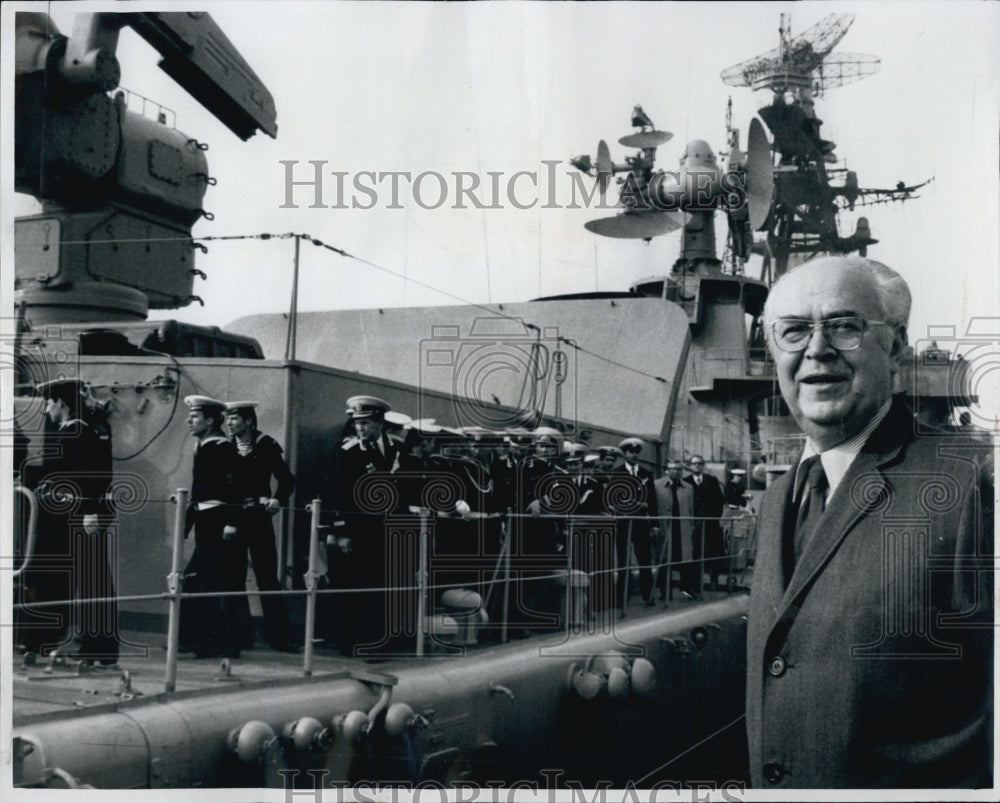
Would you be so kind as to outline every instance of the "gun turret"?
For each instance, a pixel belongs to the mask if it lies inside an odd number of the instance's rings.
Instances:
[[[202,144],[168,124],[166,112],[159,108],[154,120],[129,108],[125,92],[108,93],[117,87],[121,73],[116,53],[120,28],[131,26],[163,55],[160,66],[244,141],[259,129],[276,137],[276,113],[271,95],[207,13],[77,14],[71,37],[63,36],[45,13],[16,14],[15,190],[35,196],[44,205],[42,214],[16,220],[16,301],[30,309],[35,323],[145,318],[149,308],[180,308],[193,300],[194,260],[191,226],[207,213],[202,206],[206,190],[212,183]]]

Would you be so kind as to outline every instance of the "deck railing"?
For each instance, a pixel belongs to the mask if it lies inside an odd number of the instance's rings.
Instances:
[[[672,560],[672,518],[635,515],[570,516],[554,514],[472,513],[463,517],[443,516],[427,509],[414,509],[413,515],[397,518],[418,526],[419,556],[412,585],[368,588],[321,588],[321,553],[328,529],[321,524],[324,511],[318,498],[304,509],[310,514],[309,556],[302,589],[184,592],[181,566],[189,490],[181,488],[170,500],[176,505],[170,571],[165,592],[114,597],[117,602],[162,600],[168,604],[167,651],[164,691],[176,691],[182,600],[276,595],[305,598],[302,675],[312,676],[318,617],[318,602],[323,596],[349,594],[407,594],[416,596],[415,655],[424,655],[432,643],[441,641],[431,627],[432,617],[427,615],[438,593],[454,588],[468,588],[469,583],[430,583],[434,521],[440,518],[463,519],[466,526],[500,526],[499,552],[488,556],[492,575],[475,584],[484,591],[480,610],[469,613],[478,616],[483,608],[490,606],[494,592],[501,593],[499,640],[505,643],[509,637],[511,587],[518,583],[553,583],[566,587],[561,607],[562,628],[568,635],[582,626],[579,615],[581,595],[604,575],[612,589],[616,578],[623,578],[625,607],[618,608],[618,616],[627,616],[628,585],[634,572],[648,567],[654,574],[654,594],[659,571],[668,576],[688,563],[697,563],[703,588],[706,568],[715,561],[719,575],[726,575],[726,592],[734,592],[753,561],[755,515],[745,509],[728,507],[721,519],[702,517],[677,517],[693,524],[717,519],[723,528],[725,547],[723,555],[705,556],[702,528],[694,527],[691,538],[691,560]],[[512,555],[513,528],[528,520],[551,521],[560,529],[571,548],[549,555]],[[630,547],[633,522],[644,522],[661,527],[652,565],[639,566]],[[612,565],[588,566],[584,572],[577,542],[603,536],[611,540],[603,545]],[[618,567],[614,540],[620,523],[627,522],[626,567]],[[14,604],[14,609],[36,609],[72,605],[80,599]],[[666,582],[667,606],[672,598],[672,582]],[[34,558],[27,553],[19,571],[23,571]],[[395,518],[381,516],[390,528]],[[454,555],[444,568],[456,567]],[[103,598],[86,600],[95,603],[111,601]]]

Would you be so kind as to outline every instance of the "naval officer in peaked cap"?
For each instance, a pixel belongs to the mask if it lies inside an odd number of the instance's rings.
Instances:
[[[638,517],[633,519],[621,519],[618,523],[616,545],[619,570],[618,576],[619,586],[617,590],[619,606],[624,609],[629,601],[625,597],[625,569],[628,559],[628,544],[630,540],[639,566],[639,582],[641,595],[646,605],[656,604],[653,598],[652,557],[651,537],[659,535],[659,527],[653,523],[659,515],[657,497],[651,472],[639,465],[639,456],[646,443],[638,437],[627,437],[620,442],[618,447],[624,456],[624,464],[610,473],[610,482],[627,484],[628,491],[615,511],[617,514]]]
[[[390,477],[400,467],[402,440],[384,432],[385,414],[391,410],[389,402],[375,396],[359,395],[347,399],[347,412],[356,434],[344,441],[338,450],[334,493],[335,505],[346,521],[345,534],[338,539],[339,553],[331,556],[337,563],[330,578],[334,587],[358,589],[357,593],[337,595],[335,630],[337,645],[345,654],[356,654],[362,646],[366,655],[372,656],[387,643],[389,631],[386,620],[386,517],[395,511],[395,483]],[[365,588],[377,590],[362,593]]]

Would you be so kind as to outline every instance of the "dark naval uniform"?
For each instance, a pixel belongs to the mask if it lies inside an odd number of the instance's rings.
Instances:
[[[370,442],[358,437],[352,437],[343,443],[338,453],[335,494],[335,506],[343,515],[345,522],[343,537],[350,539],[349,553],[335,556],[336,565],[331,567],[331,586],[341,589],[356,589],[354,593],[336,595],[334,637],[342,652],[352,654],[362,646],[376,647],[387,642],[388,630],[385,613],[387,606],[386,517],[397,510],[398,494],[392,474],[399,470],[401,441],[382,432],[375,441]],[[377,589],[365,593],[361,589]]]
[[[224,527],[239,525],[240,499],[236,484],[239,457],[233,444],[221,435],[205,437],[196,444],[193,464],[190,513],[189,523],[194,522],[195,550],[185,570],[184,592],[245,591],[246,545],[240,538],[224,538]],[[191,645],[199,656],[223,655],[229,657],[238,657],[240,652],[239,621],[239,605],[236,597],[185,599],[181,617],[182,629],[181,641]]]
[[[568,568],[587,575],[587,607],[594,612],[612,607],[613,596],[610,585],[612,578],[613,520],[604,514],[602,484],[596,477],[582,472],[578,455],[586,448],[581,446],[563,455],[569,462],[567,467],[557,467],[548,489],[549,509],[566,516],[563,526],[565,548],[568,554]]]
[[[79,633],[80,657],[113,664],[118,658],[118,614],[108,529],[114,518],[114,510],[108,495],[112,479],[111,434],[105,430],[99,434],[91,424],[81,418],[71,418],[46,435],[46,454],[37,488],[40,509],[36,553],[26,573],[23,587],[27,601],[78,600],[75,625]],[[56,647],[72,638],[72,631],[67,632],[70,610],[68,605],[40,610],[19,634],[25,647],[35,652]],[[84,528],[85,516],[97,518],[97,529],[88,533]]]
[[[516,465],[508,505],[514,514],[523,514],[511,518],[511,553],[512,579],[516,578],[510,613],[511,623],[516,629],[545,630],[556,628],[558,623],[553,576],[566,567],[564,536],[560,520],[552,517],[552,497],[548,492],[559,481],[554,452],[552,460],[538,455],[529,456]],[[541,513],[537,518],[526,514]]]
[[[283,506],[287,504],[295,485],[295,478],[284,459],[281,446],[272,437],[255,431],[249,451],[238,456],[237,491],[242,503],[238,524],[239,535],[248,549],[258,589],[262,591],[277,591],[282,587],[278,577],[278,563],[271,512],[265,507],[267,499],[274,498]],[[288,616],[284,598],[278,595],[264,595],[260,597],[264,620],[265,639],[275,650],[289,647]],[[278,485],[272,493],[272,477]]]

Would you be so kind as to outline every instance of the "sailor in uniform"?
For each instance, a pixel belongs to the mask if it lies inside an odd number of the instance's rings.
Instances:
[[[104,426],[99,432],[91,420],[85,399],[88,391],[82,381],[62,379],[39,384],[37,391],[45,400],[45,411],[54,429],[46,433],[46,454],[35,491],[39,499],[41,511],[36,552],[23,584],[28,596],[36,601],[77,598],[79,650],[75,657],[110,665],[117,662],[119,649],[117,608],[108,531],[115,514],[108,494],[112,479],[111,432]],[[52,627],[32,626],[19,633],[26,648],[35,653],[54,648],[73,634],[66,632],[69,608],[46,608],[43,613],[55,613],[59,619]]]
[[[225,406],[223,402],[201,395],[190,395],[183,400],[189,409],[188,420],[189,432],[197,439],[194,455],[188,525],[194,527],[195,549],[185,571],[184,592],[244,591],[247,566],[246,544],[238,535],[241,506],[236,480],[239,470],[237,449],[222,433]],[[182,642],[191,645],[197,657],[240,657],[239,601],[235,596],[183,600],[181,619]]]
[[[565,541],[571,568],[578,576],[568,578],[568,582],[588,587],[584,596],[589,612],[611,608],[613,597],[608,581],[613,577],[613,559],[612,520],[603,515],[602,485],[585,466],[586,445],[567,441],[563,446],[560,472],[564,479],[549,491],[550,495],[565,501],[560,507],[566,510]],[[594,455],[594,463],[598,456]]]
[[[282,449],[275,439],[259,431],[256,412],[257,401],[234,401],[226,404],[226,427],[239,456],[238,465],[237,490],[242,502],[238,528],[240,537],[247,546],[258,589],[262,591],[279,591],[282,587],[278,577],[278,560],[271,518],[288,502],[295,485],[295,478],[284,459]],[[261,599],[265,639],[274,650],[294,651],[299,647],[289,635],[288,615],[284,598],[279,595],[262,595]],[[272,477],[277,487],[272,490]]]
[[[566,475],[557,465],[562,443],[562,434],[554,428],[542,426],[531,432],[535,443],[534,452],[518,465],[513,512],[528,514],[528,518],[513,517],[512,557],[519,557],[519,600],[528,630],[546,630],[559,625],[555,613],[559,608],[555,598],[555,589],[551,577],[566,566],[564,535],[560,520],[554,517],[553,503],[558,499],[550,493]]]
[[[354,655],[360,646],[377,647],[387,642],[389,631],[386,619],[386,538],[385,517],[395,512],[398,504],[398,493],[390,476],[400,469],[403,441],[384,432],[384,416],[391,408],[388,402],[373,396],[355,396],[347,400],[347,411],[356,434],[344,441],[338,450],[334,493],[335,505],[345,518],[345,533],[338,537],[331,582],[334,587],[356,589],[355,593],[337,594],[335,639],[342,652]],[[366,593],[360,589],[376,589]]]
[[[622,494],[609,494],[616,497],[615,514],[636,517],[619,520],[616,544],[619,572],[618,603],[623,610],[628,601],[625,597],[625,568],[628,564],[628,543],[631,542],[639,568],[639,585],[643,600],[649,606],[654,605],[653,592],[651,537],[659,536],[659,526],[650,523],[659,516],[657,498],[651,472],[639,465],[639,456],[645,444],[639,437],[630,437],[622,440],[619,445],[625,459],[624,464],[611,473],[610,483],[623,483]]]
[[[607,482],[607,476],[611,474],[618,464],[618,460],[623,457],[623,453],[620,448],[610,445],[601,445],[597,450],[599,458],[597,469],[597,476],[601,477],[603,482]]]

